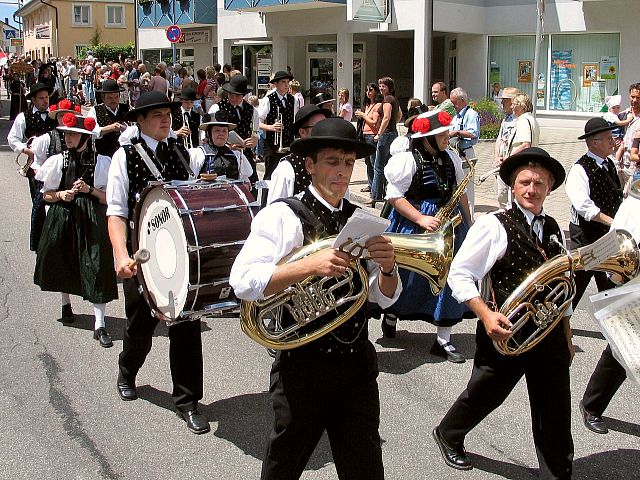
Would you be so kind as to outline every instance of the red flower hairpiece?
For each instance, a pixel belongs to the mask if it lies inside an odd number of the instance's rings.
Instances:
[[[58,108],[64,110],[68,110],[72,108],[72,103],[68,99],[64,99],[58,102]]]
[[[74,109],[76,112],[81,113],[82,111],[81,107],[79,106],[81,105],[76,105],[75,104]]]
[[[96,122],[94,118],[90,117],[86,117],[84,120],[84,128],[89,131],[93,131],[96,125]]]
[[[56,107],[58,106],[54,104],[50,106],[49,109],[50,112],[56,111],[58,108]]]
[[[63,116],[62,121],[64,126],[67,127],[75,127],[77,124],[77,118],[75,114],[71,113],[65,113]]]
[[[452,119],[452,117],[445,111],[440,111],[437,116],[438,120],[441,124],[443,126],[447,126],[451,123]]]
[[[430,122],[428,118],[417,118],[413,121],[412,126],[412,130],[417,133],[427,133],[430,129],[431,127]]]

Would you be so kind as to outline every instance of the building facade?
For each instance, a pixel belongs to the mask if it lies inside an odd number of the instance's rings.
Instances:
[[[93,42],[117,45],[125,45],[136,40],[135,27],[135,0],[119,0],[115,1],[89,0],[78,1],[68,0],[52,0],[46,4],[37,0],[31,0],[15,13],[23,19],[24,51],[33,58],[44,60],[50,57],[77,56],[82,50]]]

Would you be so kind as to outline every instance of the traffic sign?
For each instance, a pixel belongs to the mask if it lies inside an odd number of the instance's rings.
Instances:
[[[175,43],[179,41],[182,34],[181,28],[176,25],[170,25],[166,30],[166,36],[170,43]]]

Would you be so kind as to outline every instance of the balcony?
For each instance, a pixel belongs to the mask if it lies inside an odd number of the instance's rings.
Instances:
[[[347,4],[347,0],[224,0],[224,9],[234,11],[265,12],[273,12],[310,9],[325,7],[333,7]]]
[[[193,24],[217,24],[217,16],[216,3],[210,0],[139,0],[137,5],[138,11],[138,28],[157,27],[167,27],[174,24],[180,25]]]

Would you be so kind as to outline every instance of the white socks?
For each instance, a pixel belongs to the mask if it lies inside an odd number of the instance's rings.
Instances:
[[[452,345],[443,346],[446,344],[450,342],[450,338],[452,329],[452,327],[445,327],[437,326],[437,340],[440,345],[445,347],[443,348],[447,351],[454,351],[455,349]]]
[[[61,293],[62,299],[62,305],[69,305],[71,304],[70,295],[66,293]]]
[[[105,327],[105,316],[106,304],[93,304],[94,309],[95,323],[94,330]]]
[[[397,322],[397,317],[394,316],[389,314],[384,314],[384,320],[388,325],[392,326],[396,326]]]

